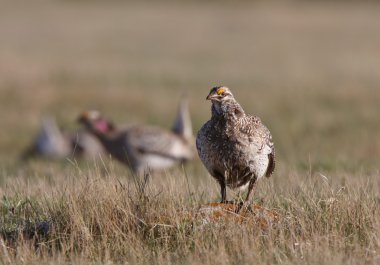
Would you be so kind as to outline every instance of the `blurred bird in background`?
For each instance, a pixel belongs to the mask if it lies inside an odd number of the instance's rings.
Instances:
[[[188,102],[186,98],[182,98],[172,130],[167,130],[162,128],[144,125],[136,125],[121,129],[113,128],[109,129],[110,125],[108,120],[101,115],[98,111],[87,111],[81,114],[78,120],[95,136],[97,137],[107,151],[114,157],[121,162],[129,166],[134,173],[141,174],[148,170],[156,171],[166,169],[176,164],[193,159],[194,140],[192,130],[192,126],[188,108]],[[105,133],[104,127],[108,128]]]
[[[21,158],[24,161],[32,158],[36,158],[40,157],[45,159],[58,160],[70,157],[87,158],[92,159],[106,152],[99,140],[86,130],[83,129],[72,132],[59,128],[56,121],[53,117],[44,117],[42,120],[41,127],[31,145],[22,153]]]
[[[21,160],[26,160],[33,157],[38,157],[38,156],[50,159],[62,159],[70,155],[72,150],[72,140],[69,135],[61,131],[56,122],[54,118],[50,117],[43,117],[41,127],[36,137],[30,147],[29,146],[21,156]]]

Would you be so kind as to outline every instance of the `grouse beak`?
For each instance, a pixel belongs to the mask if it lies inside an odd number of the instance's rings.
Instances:
[[[217,99],[218,95],[212,94],[210,93],[206,98],[206,100],[210,100]]]

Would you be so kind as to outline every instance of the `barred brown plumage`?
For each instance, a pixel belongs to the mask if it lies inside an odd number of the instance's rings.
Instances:
[[[220,86],[212,88],[206,99],[211,100],[212,104],[211,110],[212,114],[211,119],[205,123],[198,133],[196,141],[197,150],[200,158],[210,174],[218,181],[221,187],[221,198],[222,202],[226,202],[226,186],[233,188],[240,188],[248,186],[248,190],[245,202],[250,202],[257,179],[265,176],[269,178],[274,171],[275,165],[275,150],[270,131],[262,123],[259,117],[245,114],[244,110],[235,99],[229,88],[223,86]]]

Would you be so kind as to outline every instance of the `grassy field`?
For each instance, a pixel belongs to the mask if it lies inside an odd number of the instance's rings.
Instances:
[[[284,4],[242,3],[238,5],[211,3],[147,3],[51,1],[17,2],[2,2],[0,13],[0,113],[2,124],[0,132],[0,205],[1,217],[0,264],[199,264],[378,264],[380,260],[380,179],[379,169],[380,145],[380,26],[378,22],[380,6],[374,3],[298,3]],[[195,133],[210,116],[210,104],[204,100],[210,88],[219,84],[229,86],[246,111],[259,115],[272,132],[278,155],[278,166],[272,178],[261,181],[255,194],[256,203],[278,214],[278,220],[264,227],[247,222],[239,223],[227,220],[210,223],[198,218],[183,218],[183,213],[195,211],[202,205],[219,200],[219,188],[198,160],[151,177],[146,184],[143,179],[132,176],[126,168],[105,157],[90,161],[77,161],[72,158],[59,162],[36,160],[21,165],[17,158],[33,138],[43,115],[55,115],[62,126],[73,129],[77,127],[75,120],[81,111],[90,108],[100,109],[118,124],[135,123],[148,123],[170,128],[182,92],[188,94]]]

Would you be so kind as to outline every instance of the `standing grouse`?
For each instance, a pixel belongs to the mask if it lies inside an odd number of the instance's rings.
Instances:
[[[211,175],[219,182],[221,189],[221,199],[222,203],[227,202],[226,197],[226,185],[230,188],[246,188],[248,185],[248,190],[245,203],[250,202],[252,198],[253,190],[256,185],[256,181],[264,176],[269,177],[274,172],[275,164],[275,151],[270,131],[262,123],[259,117],[246,114],[240,105],[235,99],[229,88],[222,86],[212,88],[206,99],[211,101],[212,105],[211,110],[212,115],[210,120],[205,123],[198,133],[196,141],[196,146],[201,160]]]

